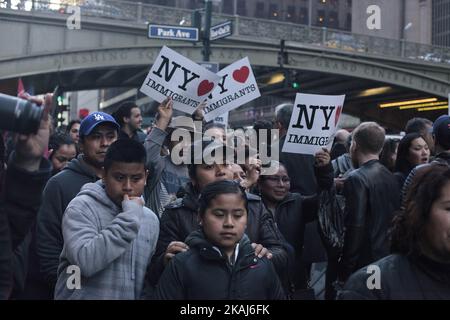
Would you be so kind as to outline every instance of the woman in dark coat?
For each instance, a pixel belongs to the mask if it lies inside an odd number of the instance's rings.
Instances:
[[[342,290],[338,294],[338,299],[387,299],[391,300],[410,299],[418,300],[429,299],[450,299],[450,169],[447,165],[437,164],[422,167],[413,179],[413,184],[407,196],[405,209],[395,217],[391,237],[392,245],[391,250],[392,254],[358,271],[351,276]]]
[[[418,133],[411,133],[404,136],[399,143],[395,165],[394,175],[395,175],[398,181],[400,189],[401,189],[407,177],[412,169],[418,165],[428,163],[430,155],[429,147],[427,143],[422,136]]]

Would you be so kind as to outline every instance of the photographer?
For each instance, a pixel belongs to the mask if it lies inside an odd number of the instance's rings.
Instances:
[[[15,285],[14,278],[24,278],[26,274],[21,274],[21,271],[16,269],[15,260],[14,253],[27,234],[36,217],[37,211],[40,205],[42,189],[51,175],[51,163],[42,156],[48,145],[50,130],[50,121],[49,112],[51,105],[51,95],[46,95],[44,101],[31,97],[27,97],[29,101],[32,101],[39,105],[44,104],[44,108],[37,132],[26,134],[18,134],[16,140],[15,151],[10,155],[6,172],[2,184],[0,199],[0,299],[8,299]],[[21,124],[26,123],[28,119],[20,118]],[[9,127],[10,130],[23,132],[23,130]],[[5,164],[1,163],[2,169]],[[30,108],[37,106],[26,106]]]

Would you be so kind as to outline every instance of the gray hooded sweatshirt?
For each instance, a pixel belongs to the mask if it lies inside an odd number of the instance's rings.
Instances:
[[[151,210],[132,201],[122,201],[123,209],[114,204],[106,194],[102,181],[86,184],[79,193],[69,204],[63,217],[62,226],[64,245],[60,258],[60,263],[58,269],[58,278],[55,290],[55,299],[139,299],[143,288],[145,273],[155,249],[159,233],[159,220]],[[76,268],[70,266],[78,266],[81,274],[80,281],[80,288],[76,288]]]

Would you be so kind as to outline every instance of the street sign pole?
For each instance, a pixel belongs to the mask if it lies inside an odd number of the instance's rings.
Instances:
[[[205,0],[205,28],[203,34],[203,61],[204,61],[208,62],[210,57],[210,31],[211,25],[212,5],[212,1],[210,0]]]

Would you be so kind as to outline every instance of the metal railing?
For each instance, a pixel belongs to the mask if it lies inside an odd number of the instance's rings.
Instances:
[[[339,30],[315,27],[292,23],[213,13],[212,21],[213,25],[226,20],[234,21],[234,35],[243,38],[268,40],[277,43],[281,39],[323,48],[334,49],[341,51],[396,58],[401,58],[438,63],[450,64],[450,48],[423,44],[379,37],[356,34]],[[0,10],[7,9],[35,12],[51,12],[68,15],[68,9],[70,5],[80,7],[81,15],[95,17],[121,20],[136,24],[153,23],[171,25],[190,25],[193,10],[118,0],[101,1],[97,0],[75,0],[62,2],[57,0],[19,0],[19,2],[10,0],[0,0]]]

